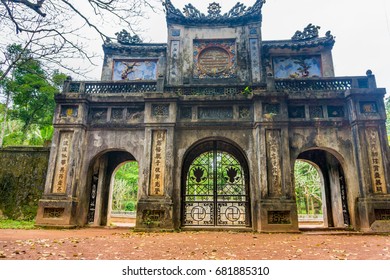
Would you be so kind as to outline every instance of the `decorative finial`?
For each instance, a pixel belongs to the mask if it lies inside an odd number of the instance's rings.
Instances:
[[[214,18],[221,16],[221,7],[218,3],[214,2],[212,3],[210,3],[208,9],[208,16]]]

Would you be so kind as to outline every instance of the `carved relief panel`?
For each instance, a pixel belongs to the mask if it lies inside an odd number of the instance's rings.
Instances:
[[[194,40],[193,47],[194,47],[193,60],[194,66],[193,73],[193,77],[199,79],[210,78],[215,79],[232,78],[236,77],[236,47],[235,40]]]
[[[268,186],[268,192],[269,196],[274,197],[281,196],[282,192],[282,180],[281,149],[281,130],[266,130],[267,156],[267,164]]]

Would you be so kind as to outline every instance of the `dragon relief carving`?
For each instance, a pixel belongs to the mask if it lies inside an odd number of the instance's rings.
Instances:
[[[204,14],[203,14],[196,8],[191,4],[186,4],[183,10],[184,15],[189,18],[199,18],[204,17]]]
[[[318,26],[314,26],[314,25],[310,23],[303,31],[296,31],[294,35],[291,39],[293,40],[297,40],[298,41],[311,39],[318,38],[319,36],[319,29],[322,27]]]
[[[138,35],[131,36],[130,33],[124,29],[121,31],[114,34],[118,37],[117,38],[118,43],[126,45],[143,43],[142,42],[142,41]]]

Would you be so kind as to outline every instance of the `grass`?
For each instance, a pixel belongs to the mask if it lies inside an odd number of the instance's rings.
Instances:
[[[0,229],[34,229],[35,227],[35,221],[28,221],[18,220],[4,219],[0,219]]]

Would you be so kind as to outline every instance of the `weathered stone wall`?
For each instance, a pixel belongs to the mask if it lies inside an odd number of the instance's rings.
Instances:
[[[0,149],[0,216],[12,219],[31,219],[35,218],[37,211],[38,201],[43,193],[48,165],[49,153],[49,148],[41,147],[9,147]]]

